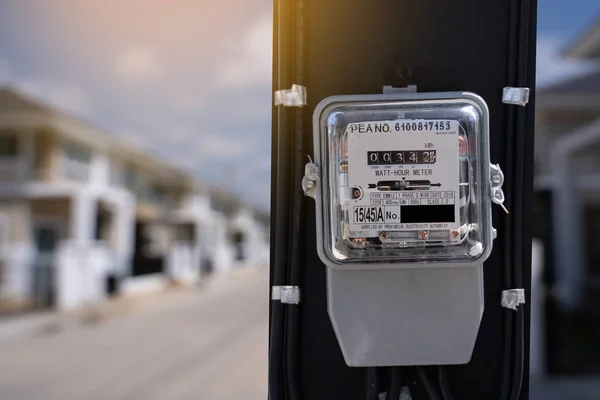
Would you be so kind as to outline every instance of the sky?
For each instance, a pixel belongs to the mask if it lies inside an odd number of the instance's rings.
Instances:
[[[270,186],[271,50],[272,0],[265,0],[0,0],[0,84],[8,84],[26,93],[88,120],[131,144],[158,155],[204,179],[220,184],[260,206],[268,207]],[[545,85],[589,71],[590,65],[560,59],[558,52],[600,14],[600,3],[596,0],[538,0],[538,85]]]

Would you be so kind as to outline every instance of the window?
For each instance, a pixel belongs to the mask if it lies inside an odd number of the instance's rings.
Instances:
[[[63,144],[62,162],[63,174],[66,178],[82,181],[86,181],[89,179],[90,171],[91,154],[90,150],[81,146],[70,143]]]
[[[15,132],[8,131],[0,131],[0,157],[12,157],[16,156],[18,152],[17,137]]]
[[[139,186],[136,193],[139,201],[155,205],[161,205],[163,198],[163,191],[156,187],[151,184],[149,184],[147,180],[143,180],[144,184]]]
[[[54,252],[56,248],[58,236],[57,231],[51,227],[45,226],[37,226],[34,233],[35,237],[35,241],[38,251],[43,253],[46,252]]]

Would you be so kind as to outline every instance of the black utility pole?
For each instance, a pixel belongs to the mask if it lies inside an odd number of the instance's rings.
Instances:
[[[312,115],[317,103],[331,95],[380,94],[384,85],[400,86],[417,85],[418,92],[471,91],[483,97],[490,109],[491,161],[501,165],[505,174],[504,190],[509,214],[494,206],[493,224],[499,230],[493,252],[484,265],[485,309],[474,352],[470,364],[447,367],[448,385],[454,399],[528,399],[529,304],[522,305],[516,312],[500,306],[501,291],[523,287],[529,300],[530,280],[535,62],[536,0],[370,0],[274,0],[274,55],[273,90],[288,89],[295,83],[307,87],[308,101],[305,107],[276,107],[273,112],[271,227],[271,285],[298,285],[301,291],[301,303],[294,306],[271,300],[269,399],[344,400],[364,399],[366,395],[366,370],[346,367],[327,312],[325,267],[316,254],[315,202],[303,194],[301,184],[305,164],[312,153]],[[502,103],[502,88],[507,87],[529,87],[532,91],[528,106],[522,107]],[[414,399],[430,399],[416,368],[403,368],[403,384],[409,385]],[[430,380],[438,391],[440,386],[436,370],[425,368]],[[388,384],[382,372],[379,382],[383,392]]]

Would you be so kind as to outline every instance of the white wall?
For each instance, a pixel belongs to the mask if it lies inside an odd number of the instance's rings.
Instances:
[[[104,246],[93,243],[84,243],[72,241],[66,241],[61,244],[55,257],[55,272],[56,308],[65,310],[94,305],[106,299],[106,272],[111,261],[111,253]]]
[[[262,265],[268,261],[268,247],[265,229],[261,225],[254,217],[250,210],[242,209],[230,220],[230,231],[233,232],[237,230],[243,234],[244,240],[242,245],[245,258],[241,263],[249,265]]]
[[[31,298],[33,291],[33,263],[35,259],[36,252],[30,243],[13,243],[7,251],[5,255],[4,284],[0,293],[0,297],[4,299],[25,300]]]
[[[111,235],[116,235],[117,239],[115,245],[111,249],[113,261],[106,273],[114,273],[120,276],[125,276],[130,274],[134,249],[135,231],[135,210],[136,206],[134,194],[123,188],[111,185],[110,175],[111,171],[110,158],[105,151],[95,151],[92,155],[90,167],[90,181],[79,190],[80,196],[94,203],[82,206],[89,209],[82,213],[78,223],[82,232],[81,239],[91,241],[93,232],[88,228],[95,226],[97,201],[102,200],[110,209],[113,214],[113,222]]]
[[[234,250],[229,241],[228,234],[228,222],[226,216],[221,213],[211,209],[211,220],[206,224],[208,248],[208,255],[212,261],[214,270],[215,273],[220,274],[230,271],[233,265],[234,259]]]
[[[169,276],[175,281],[183,283],[192,283],[197,281],[200,276],[200,264],[195,259],[196,246],[191,242],[184,241],[174,242],[167,257],[166,269]]]
[[[207,196],[198,193],[189,195],[185,200],[183,207],[175,213],[181,220],[193,222],[194,226],[195,243],[179,243],[174,246],[169,257],[170,269],[177,272],[171,275],[177,280],[181,277],[185,280],[201,278],[200,268],[203,260],[210,260],[215,270],[222,272],[229,270],[232,262],[232,251],[227,242],[227,220],[223,215],[211,209],[210,200]],[[181,262],[189,266],[184,268],[175,266],[176,262]]]

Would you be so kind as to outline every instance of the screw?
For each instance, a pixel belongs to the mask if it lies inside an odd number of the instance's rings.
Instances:
[[[365,246],[366,244],[366,239],[364,238],[353,238],[351,239],[353,243],[354,244],[358,246]]]
[[[353,197],[356,199],[360,198],[361,194],[361,190],[357,188],[354,188],[353,191]]]
[[[451,234],[452,238],[457,239],[459,237],[460,233],[458,231],[454,230],[450,232],[452,233]]]
[[[380,235],[380,239],[384,240],[389,238],[389,233],[387,232],[381,232]]]
[[[419,231],[418,234],[418,238],[421,240],[427,240],[428,238],[428,231]]]
[[[307,188],[313,188],[315,185],[314,181],[310,181],[310,180],[306,182]]]
[[[492,182],[496,184],[500,183],[501,179],[500,180],[500,176],[496,175],[493,175],[492,180]]]
[[[469,255],[473,257],[479,256],[483,251],[483,247],[482,243],[478,242],[470,249],[469,250]]]

